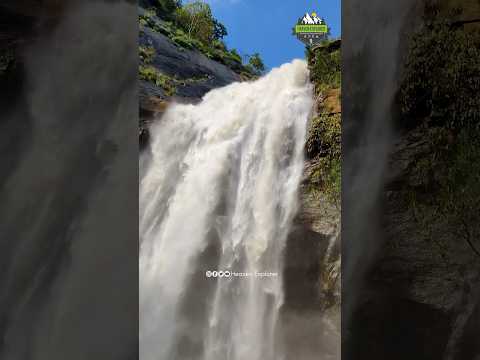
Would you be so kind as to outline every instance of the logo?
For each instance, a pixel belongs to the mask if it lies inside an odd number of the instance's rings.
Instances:
[[[319,44],[328,38],[328,34],[329,30],[327,25],[324,20],[317,16],[317,12],[313,12],[310,14],[307,12],[304,16],[299,19],[293,30],[294,34],[301,41],[306,45],[312,47]]]

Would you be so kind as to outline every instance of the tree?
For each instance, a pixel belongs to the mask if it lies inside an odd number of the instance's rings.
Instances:
[[[216,19],[213,19],[214,31],[214,32],[213,36],[214,40],[218,40],[222,39],[226,36],[228,35],[226,27]]]
[[[254,53],[256,54],[251,55],[249,59],[249,65],[251,65],[256,72],[261,73],[264,71],[265,71],[265,66],[261,58],[259,53]]]
[[[210,42],[214,39],[214,32],[215,30],[214,21],[209,4],[199,1],[195,1],[185,5],[182,7],[177,9],[175,18],[178,25],[186,31],[189,36],[197,39],[206,44]]]

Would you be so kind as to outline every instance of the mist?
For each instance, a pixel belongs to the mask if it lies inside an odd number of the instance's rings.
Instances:
[[[346,359],[355,358],[351,352],[353,347],[349,346],[350,336],[355,337],[351,322],[352,313],[365,296],[364,277],[383,242],[383,236],[380,222],[382,207],[380,198],[386,176],[385,172],[389,153],[395,139],[394,126],[394,102],[401,70],[399,66],[402,56],[402,40],[405,35],[405,31],[412,22],[412,15],[417,2],[410,0],[392,2],[370,1],[366,7],[364,1],[350,0],[343,3],[342,55],[343,64],[342,81],[343,85],[342,94],[343,113],[342,138],[343,159],[342,166],[342,258],[342,333]]]
[[[56,24],[36,33],[23,49],[23,81],[21,93],[0,121],[2,143],[11,143],[12,136],[16,140],[10,151],[2,153],[2,163],[7,165],[2,171],[0,194],[0,331],[2,338],[0,345],[0,358],[12,360],[99,359],[132,359],[137,357],[138,318],[138,187],[137,92],[136,85],[137,63],[137,25],[136,8],[127,2],[73,2],[64,8]]]

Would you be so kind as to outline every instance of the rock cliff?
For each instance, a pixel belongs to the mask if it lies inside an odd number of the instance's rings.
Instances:
[[[367,31],[359,36],[366,39],[363,49],[350,38],[346,65],[352,70],[347,72],[347,130],[344,134],[348,146],[347,171],[361,167],[367,170],[359,185],[351,174],[345,181],[358,190],[346,198],[348,206],[344,220],[348,228],[344,252],[348,258],[346,318],[344,332],[348,359],[444,359],[453,360],[476,359],[480,353],[478,342],[472,341],[479,329],[480,261],[476,250],[479,246],[479,215],[478,175],[479,147],[471,125],[479,108],[474,104],[475,96],[462,96],[478,85],[478,77],[467,71],[471,59],[463,53],[462,41],[471,41],[468,51],[475,52],[475,39],[466,36],[476,24],[454,25],[458,21],[462,22],[475,18],[479,8],[478,3],[469,1],[440,1],[432,3],[410,3],[372,6],[371,12],[406,14],[395,29],[391,28],[392,49],[382,45],[381,38]],[[463,13],[451,16],[454,7],[463,7]],[[426,77],[422,78],[421,64],[428,64]],[[439,98],[442,91],[454,95],[449,98]],[[362,155],[358,159],[351,155],[352,149]],[[446,54],[439,63],[435,53]],[[455,101],[462,98],[468,99],[468,105]],[[462,82],[453,80],[464,76],[470,80]],[[462,67],[456,67],[456,59],[462,59]],[[390,67],[385,62],[387,58],[396,66]],[[363,195],[367,193],[371,200],[368,204]],[[389,81],[383,90],[383,81]],[[425,105],[421,99],[429,99]],[[442,111],[447,105],[450,111]]]
[[[153,6],[148,2],[143,1],[139,7],[139,18],[140,24],[139,47],[140,57],[139,88],[140,132],[140,143],[142,148],[148,141],[148,124],[153,118],[161,116],[170,102],[191,103],[197,102],[210,90],[227,85],[233,82],[247,79],[255,76],[241,64],[241,60],[236,53],[229,52],[221,42],[216,43],[216,48],[211,49],[185,36],[173,23],[163,20],[151,9],[146,10],[142,6]]]

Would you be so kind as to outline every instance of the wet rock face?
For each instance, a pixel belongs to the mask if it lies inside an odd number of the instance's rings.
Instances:
[[[408,299],[403,299],[393,294],[387,294],[383,293],[382,296],[374,295],[365,299],[352,319],[362,327],[362,331],[357,334],[349,343],[347,360],[395,360],[416,359],[420,360],[435,359],[442,359],[448,338],[448,330],[451,319],[446,315],[430,306],[412,301]]]
[[[480,259],[471,248],[462,236],[463,228],[453,220],[455,214],[438,211],[438,199],[442,195],[437,183],[448,169],[443,168],[433,169],[425,174],[419,165],[423,158],[435,150],[429,139],[431,135],[431,128],[421,127],[407,132],[400,137],[390,156],[389,169],[390,176],[387,180],[384,201],[384,219],[385,243],[380,256],[370,274],[371,281],[376,285],[413,303],[424,306],[427,313],[436,314],[436,318],[451,319],[442,326],[432,325],[428,336],[432,338],[445,339],[445,346],[440,354],[451,359],[464,359],[461,354],[464,342],[478,353],[478,347],[472,346],[468,339],[479,330],[478,311],[480,288]],[[471,223],[467,219],[465,225],[469,232],[477,233],[480,225]],[[416,200],[413,204],[412,193]]]
[[[300,313],[321,314],[327,311],[337,309],[340,303],[340,202],[334,201],[320,188],[315,176],[315,172],[319,165],[319,156],[306,161],[299,193],[300,207],[291,232],[287,241],[285,252],[285,307]],[[329,89],[325,96],[317,97],[314,107],[315,111],[341,112],[339,97],[339,89]],[[312,126],[308,131],[312,132]]]
[[[148,144],[149,138],[148,125],[154,118],[159,118],[166,109],[169,102],[174,101],[184,103],[196,103],[207,93],[216,88],[228,85],[233,82],[242,80],[239,74],[222,64],[210,59],[198,51],[182,48],[173,43],[168,37],[147,27],[143,27],[140,33],[139,46],[154,48],[154,53],[150,65],[165,75],[175,79],[175,95],[167,94],[165,90],[151,82],[143,80],[139,80],[140,125],[139,130],[139,136],[140,148],[142,149]],[[156,5],[151,1],[140,1],[139,15],[146,13],[144,9]],[[153,15],[151,19],[159,24],[164,21]]]
[[[214,61],[197,51],[181,48],[177,46],[167,37],[161,34],[155,32],[146,27],[140,36],[140,45],[147,46],[151,46],[155,49],[156,54],[152,61],[152,65],[163,73],[170,76],[183,80],[195,79],[196,80],[205,80],[192,84],[188,84],[178,89],[178,96],[183,97],[195,97],[199,98],[212,89],[227,85],[232,82],[240,80],[240,76],[226,66]]]
[[[340,204],[337,204],[328,199],[326,195],[319,192],[315,192],[311,191],[312,172],[316,165],[314,160],[309,160],[305,162],[305,167],[303,179],[300,190],[300,196],[301,206],[297,220],[297,224],[302,225],[308,228],[312,231],[326,237],[332,237],[340,231]]]
[[[329,161],[323,162],[327,158],[332,162],[336,155],[334,141],[327,130],[319,131],[315,124],[315,119],[319,114],[336,115],[341,115],[340,89],[322,82],[319,77],[314,76],[314,53],[309,59],[309,64],[311,71],[311,81],[315,88],[315,99],[307,135],[306,157],[301,185],[299,191],[299,209],[291,232],[287,241],[285,256],[284,286],[285,290],[285,308],[310,316],[317,316],[329,311],[335,312],[339,309],[340,299],[340,199],[332,195],[331,184],[325,184],[323,172],[328,171],[326,167]],[[324,153],[316,148],[308,152],[310,138],[321,144],[326,144]],[[332,44],[332,51],[337,50],[340,42],[335,40]],[[333,121],[339,121],[338,117]]]
[[[311,174],[311,164],[307,160],[305,164],[304,177],[299,193],[300,199],[300,208],[287,241],[284,258],[284,284],[285,298],[280,317],[283,341],[288,359],[297,359],[314,360],[319,358],[319,354],[326,359],[340,359],[340,240],[339,234],[340,228],[340,209],[319,194],[314,195],[309,190],[309,181]]]
[[[355,279],[362,285],[349,284],[344,288],[353,295],[346,293],[344,298],[355,303],[349,306],[348,318],[345,322],[343,332],[346,340],[344,358],[349,359],[413,359],[432,360],[441,359],[456,360],[473,359],[480,354],[478,346],[480,283],[480,261],[462,237],[461,228],[453,225],[451,214],[440,214],[438,205],[441,195],[440,181],[450,169],[441,166],[429,167],[420,165],[427,158],[442,151],[432,140],[432,128],[422,127],[403,129],[394,133],[393,124],[401,113],[392,99],[381,118],[382,124],[390,122],[391,137],[387,143],[386,151],[371,151],[377,161],[383,160],[383,154],[387,154],[378,189],[370,192],[379,196],[373,202],[374,214],[357,223],[372,225],[365,233],[359,234],[360,226],[353,227],[356,221],[348,216],[342,217],[348,231],[355,230],[345,236],[348,242],[344,244],[344,258],[352,258],[353,239],[365,249],[356,248],[354,252],[363,253],[351,271],[358,272],[362,267],[366,269],[365,274]],[[353,104],[362,98],[362,94],[354,94],[358,89],[343,92],[347,111],[345,118],[350,124],[345,148],[348,152],[355,148],[351,144],[363,138],[350,131],[355,126],[370,126],[373,120],[361,114],[368,114],[362,109],[354,109]],[[359,54],[357,61],[368,71],[373,71],[371,65],[378,59],[385,59],[383,46],[370,51],[364,50],[369,57]],[[382,93],[375,97],[364,91],[365,103],[369,104],[368,98],[372,98],[371,107],[379,107],[384,100]],[[395,93],[399,87],[402,57],[395,61],[400,65],[391,78]],[[406,33],[399,37],[398,49],[404,54],[410,46]],[[407,21],[419,21],[423,6],[419,1]],[[346,212],[350,212],[356,201],[362,197],[356,194],[344,201]],[[363,72],[346,70],[347,84],[363,84],[352,77]],[[479,227],[471,222],[467,225],[473,233],[478,233]],[[343,161],[344,170],[353,167],[352,160]],[[385,138],[384,134],[376,133],[372,143]],[[446,136],[445,147],[451,145],[452,137]],[[352,178],[345,178],[346,183],[352,183]],[[345,31],[346,36],[351,36],[352,32]],[[472,340],[476,335],[477,340],[475,344]],[[360,211],[356,218],[363,216]]]
[[[299,311],[320,311],[328,305],[322,301],[322,296],[320,296],[319,279],[321,278],[322,266],[322,260],[325,256],[329,243],[329,237],[320,233],[313,231],[306,226],[297,225],[293,229],[289,237],[285,251],[284,285],[285,291],[285,307]]]
[[[198,51],[179,47],[163,34],[154,31],[148,27],[144,27],[140,33],[139,46],[151,47],[156,51],[150,64],[162,73],[179,81],[175,93],[174,98],[180,98],[182,102],[194,102],[198,101],[208,92],[213,89],[227,85],[233,82],[241,80],[240,76],[232,70],[226,66],[210,59]],[[140,80],[140,104],[141,108],[148,108],[148,103],[152,98],[163,99],[170,98],[161,88],[149,82]],[[154,15],[152,19],[160,24],[163,21]],[[139,11],[142,15],[145,11],[140,7]]]

